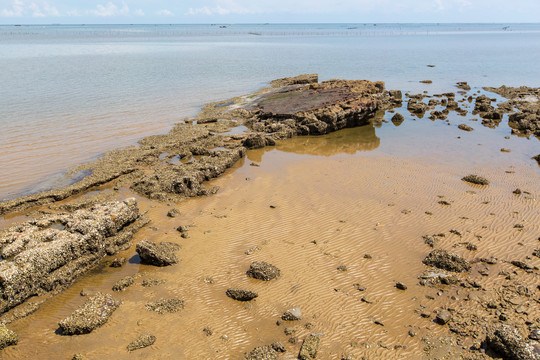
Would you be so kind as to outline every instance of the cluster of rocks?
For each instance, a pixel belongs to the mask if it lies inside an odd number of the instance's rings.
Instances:
[[[137,203],[134,198],[124,201],[92,206],[92,208],[78,210],[73,213],[52,214],[14,226],[2,232],[0,239],[1,252],[0,269],[0,314],[22,303],[30,297],[60,291],[70,284],[79,276],[94,266],[107,255],[111,255],[130,246],[130,241],[136,232],[148,221],[140,217]]]

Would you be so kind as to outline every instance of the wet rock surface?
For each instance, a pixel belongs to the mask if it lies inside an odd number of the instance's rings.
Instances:
[[[181,248],[178,244],[167,242],[162,242],[158,244],[151,242],[147,240],[143,240],[137,244],[136,251],[139,255],[141,259],[141,263],[151,265],[162,267],[172,265],[180,262],[175,253]]]
[[[240,289],[231,288],[226,291],[226,295],[231,298],[238,301],[249,301],[259,296],[258,295],[257,293],[253,291]]]
[[[5,324],[0,324],[0,350],[5,348],[9,346],[16,345],[18,342],[18,338],[17,334],[13,331],[8,329]]]
[[[468,175],[462,178],[462,180],[466,182],[472,183],[478,185],[489,185],[489,180],[477,175]]]
[[[436,267],[445,270],[455,272],[465,272],[470,270],[471,266],[469,262],[457,254],[446,251],[446,250],[439,249],[431,252],[422,262],[426,265]]]
[[[137,203],[133,198],[122,202],[117,202],[94,206],[88,209],[78,210],[71,214],[64,213],[46,216],[12,227],[3,232],[0,240],[2,255],[0,263],[0,313],[20,304],[30,297],[60,290],[71,284],[79,276],[94,266],[109,253],[114,253],[129,246],[134,233],[146,222],[139,220],[139,212]]]
[[[264,262],[253,262],[250,267],[246,273],[248,277],[265,281],[269,281],[278,278],[280,275],[280,270],[275,266],[271,264]]]
[[[299,354],[298,359],[303,360],[311,360],[317,357],[318,350],[320,342],[320,336],[312,334],[305,339],[302,344]]]
[[[145,348],[154,344],[156,340],[156,337],[150,334],[143,334],[136,339],[131,342],[127,347],[127,350],[131,352],[136,350]]]
[[[150,302],[146,304],[146,310],[156,312],[160,314],[170,313],[174,313],[184,309],[185,304],[183,300],[175,298],[169,298],[165,299],[162,299],[154,302]]]
[[[513,360],[535,360],[540,359],[540,354],[535,349],[531,343],[523,339],[520,333],[513,327],[506,325],[500,325],[502,326],[490,328],[485,341],[488,348],[489,348],[506,359]]]
[[[63,335],[71,335],[86,334],[105,324],[115,310],[119,307],[121,303],[108,294],[98,293],[89,299],[88,299],[83,306],[76,310],[68,317],[59,322],[59,325]]]

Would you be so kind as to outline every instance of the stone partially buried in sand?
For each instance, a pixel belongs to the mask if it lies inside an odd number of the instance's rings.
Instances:
[[[141,263],[163,267],[164,266],[172,265],[178,263],[179,260],[174,252],[180,249],[180,245],[168,242],[163,242],[158,244],[151,242],[147,240],[143,240],[137,244],[136,251],[139,255],[141,259]]]
[[[146,310],[156,312],[160,314],[169,313],[173,313],[178,311],[184,309],[185,304],[183,300],[178,299],[174,298],[168,299],[162,299],[155,302],[151,302],[146,304]]]
[[[98,293],[92,297],[80,308],[74,311],[70,316],[59,322],[59,325],[64,335],[86,334],[105,324],[115,310],[120,306],[121,302],[116,300],[109,294]]]
[[[249,353],[244,357],[244,360],[277,360],[278,358],[278,353],[270,346],[259,346],[255,348]]]
[[[248,290],[230,288],[226,291],[226,295],[231,298],[238,301],[249,301],[259,296],[256,292]]]
[[[469,262],[455,253],[451,253],[445,250],[439,249],[431,252],[422,262],[426,265],[436,267],[445,270],[455,272],[465,272],[470,270],[471,266]]]
[[[320,337],[316,335],[312,334],[305,339],[300,350],[299,354],[298,359],[303,360],[311,360],[316,358],[320,341]]]
[[[150,334],[143,334],[136,339],[131,342],[127,347],[127,350],[131,352],[132,351],[140,349],[145,348],[154,344],[156,340],[156,337]]]
[[[275,266],[271,264],[264,262],[253,262],[250,267],[246,273],[249,277],[265,281],[269,281],[274,279],[280,276],[280,270]]]
[[[464,177],[460,180],[478,185],[489,185],[489,180],[477,175],[468,175]]]

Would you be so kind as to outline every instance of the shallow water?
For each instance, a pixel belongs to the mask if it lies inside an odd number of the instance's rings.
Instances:
[[[511,132],[504,120],[497,129],[487,129],[478,122],[450,113],[449,123],[413,117],[403,108],[394,109],[406,118],[398,127],[390,121],[392,113],[383,114],[380,124],[342,130],[325,136],[292,138],[263,149],[252,150],[232,169],[206,186],[220,186],[218,194],[169,205],[138,198],[140,206],[153,221],[132,240],[172,241],[182,245],[180,264],[162,269],[139,264],[133,247],[119,254],[131,260],[121,269],[105,268],[82,277],[71,288],[44,304],[34,315],[8,325],[19,334],[19,344],[2,351],[5,359],[35,358],[54,359],[60,354],[67,358],[79,352],[93,360],[105,357],[152,359],[236,359],[254,347],[282,340],[288,347],[283,359],[295,359],[300,344],[289,344],[283,328],[293,326],[300,341],[310,333],[323,333],[319,355],[321,359],[339,359],[345,354],[376,359],[421,359],[425,345],[420,339],[425,336],[446,336],[448,329],[420,316],[419,312],[459,306],[470,290],[448,291],[419,286],[417,277],[425,268],[421,261],[431,249],[423,242],[422,235],[442,232],[448,234],[438,247],[457,252],[468,260],[496,256],[500,263],[490,266],[491,277],[480,276],[475,267],[467,277],[481,283],[487,289],[500,285],[499,271],[513,271],[506,261],[525,258],[537,247],[540,219],[538,207],[540,167],[530,157],[538,148],[538,140],[507,136]],[[126,275],[142,274],[133,286],[115,296],[124,302],[107,324],[88,335],[67,337],[56,334],[57,323],[85,301],[80,290],[109,292],[114,283]],[[267,261],[281,268],[281,278],[265,283],[244,276],[251,261]],[[177,297],[186,301],[186,308],[178,313],[159,315],[144,310],[145,303],[165,297]],[[249,303],[239,303],[224,296],[227,287],[247,288],[258,292],[260,297]],[[155,345],[128,354],[126,345],[144,332],[157,336]],[[292,306],[300,306],[305,318],[301,322],[276,326],[281,313]],[[492,181],[488,187],[471,185],[459,179],[470,173],[477,173]],[[165,283],[148,289],[141,286],[142,279],[164,279]],[[530,285],[535,274],[515,273],[514,280]],[[189,225],[189,237],[183,240],[175,229],[180,225]],[[470,134],[456,128],[461,121],[475,128]],[[128,189],[119,189],[118,199],[134,195]],[[182,214],[175,218],[165,216],[172,206]],[[533,319],[540,317],[539,309],[532,307],[527,315]],[[462,244],[471,241],[479,248],[470,252]],[[394,287],[396,280],[408,285],[404,292]],[[516,187],[529,192],[518,196],[511,193]],[[516,223],[525,224],[522,231],[514,229]],[[360,284],[367,289],[360,293],[354,284]],[[214,333],[208,337],[202,329],[209,328]],[[341,265],[348,267],[346,273],[336,270]],[[501,147],[512,149],[510,153],[500,152]],[[411,329],[418,334],[414,338],[407,334]],[[444,198],[451,206],[437,203]],[[456,228],[463,236],[449,233]],[[528,260],[538,267],[539,259]]]
[[[168,131],[173,123],[195,114],[198,108],[205,103],[248,93],[263,86],[271,79],[303,73],[318,72],[321,80],[335,78],[383,80],[389,89],[394,88],[416,92],[424,88],[434,92],[451,90],[456,81],[467,81],[474,86],[525,85],[536,86],[540,75],[537,60],[540,56],[540,26],[536,24],[511,25],[505,32],[505,24],[328,24],[286,25],[235,25],[222,29],[211,25],[63,26],[0,26],[0,147],[0,165],[0,200],[62,185],[50,180],[81,162],[88,161],[107,150],[133,144],[144,136]],[[427,88],[417,82],[426,79],[434,80]]]

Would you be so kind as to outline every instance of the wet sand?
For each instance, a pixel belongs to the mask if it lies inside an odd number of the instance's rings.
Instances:
[[[282,359],[296,359],[302,340],[312,333],[323,334],[317,359],[340,359],[346,355],[376,359],[459,358],[460,352],[473,358],[489,358],[480,351],[469,352],[470,347],[479,347],[483,337],[457,336],[449,329],[466,327],[457,323],[465,316],[498,316],[495,309],[486,312],[485,303],[506,287],[521,283],[533,291],[514,300],[526,308],[520,312],[517,305],[504,310],[522,330],[527,320],[534,329],[540,316],[537,298],[538,271],[524,272],[508,262],[521,259],[539,267],[539,259],[531,255],[539,246],[540,223],[538,167],[528,156],[531,146],[527,139],[511,139],[512,153],[502,153],[498,150],[506,141],[500,133],[479,127],[469,133],[425,119],[416,121],[403,110],[397,109],[406,116],[403,129],[388,123],[344,130],[319,137],[299,137],[280,141],[273,147],[251,150],[220,178],[209,181],[207,187],[219,186],[219,193],[176,203],[151,201],[126,188],[104,185],[100,190],[114,200],[136,196],[140,208],[153,221],[135,235],[131,248],[107,259],[124,256],[130,261],[119,270],[103,266],[80,278],[72,287],[42,305],[35,313],[8,326],[19,334],[19,344],[2,350],[3,359],[70,357],[77,352],[92,360],[106,357],[148,359],[236,359],[257,346],[282,341],[287,349]],[[421,262],[432,249],[424,242],[423,235],[445,233],[435,247],[458,253],[473,264],[471,272],[457,275],[462,283],[475,283],[480,286],[420,286],[418,278],[427,267]],[[124,302],[105,325],[88,335],[64,336],[57,333],[58,323],[85,302],[81,293],[107,292]],[[143,239],[180,243],[179,264],[163,268],[140,264],[134,245]],[[253,261],[267,261],[282,270],[280,278],[267,282],[248,278],[245,273]],[[184,310],[162,315],[145,310],[145,303],[172,296],[186,301]],[[228,287],[255,290],[260,297],[242,304],[224,295]],[[125,346],[144,332],[156,336],[155,345],[129,353]],[[285,310],[298,305],[305,317],[299,321],[276,324]],[[112,293],[111,287],[124,276],[140,275],[126,291]],[[433,320],[442,309],[450,309],[457,324],[439,325]],[[460,178],[474,172],[490,180],[489,186],[471,185]],[[437,346],[438,337],[458,339],[453,346]],[[157,286],[143,287],[141,281],[152,279],[165,280]],[[394,131],[408,136],[399,142],[392,141]],[[486,265],[478,259],[496,257],[496,264]],[[181,225],[189,227],[185,239],[176,229]],[[22,218],[3,218],[2,227]],[[179,210],[179,217],[166,216],[173,207]],[[407,285],[406,291],[395,288],[397,281]],[[512,193],[517,187],[525,191],[520,196]],[[422,120],[424,132],[414,130]],[[434,350],[425,352],[432,339]],[[476,250],[467,249],[467,243],[475,244]],[[95,190],[81,197],[96,196]]]

